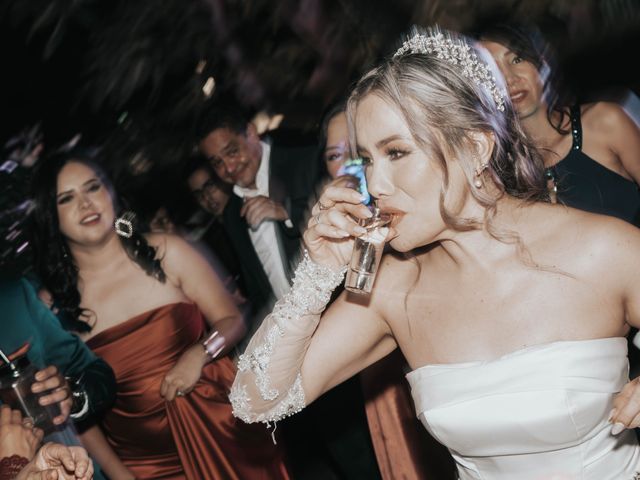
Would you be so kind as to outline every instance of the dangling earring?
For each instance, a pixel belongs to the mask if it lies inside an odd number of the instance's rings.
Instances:
[[[482,163],[476,170],[475,174],[476,178],[474,182],[474,187],[478,189],[480,189],[483,187],[483,183],[481,177],[481,176],[484,171],[488,166],[488,163]]]
[[[114,227],[117,234],[122,237],[127,238],[132,238],[134,230],[133,223],[135,219],[135,214],[131,211],[126,211],[119,217],[115,221]]]

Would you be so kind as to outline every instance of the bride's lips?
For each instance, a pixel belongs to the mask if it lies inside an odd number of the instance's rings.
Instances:
[[[390,227],[394,227],[400,222],[402,218],[406,213],[404,211],[390,207],[385,207],[381,206],[380,209],[382,214],[388,214],[392,216],[391,221],[389,224]]]

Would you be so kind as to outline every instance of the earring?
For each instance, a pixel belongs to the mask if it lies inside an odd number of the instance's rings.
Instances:
[[[479,189],[483,187],[483,183],[481,177],[481,175],[488,166],[488,163],[482,163],[476,170],[475,174],[476,178],[474,182],[474,187],[478,189]]]
[[[131,238],[134,231],[133,222],[135,219],[135,214],[131,211],[126,211],[119,217],[115,221],[114,227],[117,234],[122,237],[127,238]]]

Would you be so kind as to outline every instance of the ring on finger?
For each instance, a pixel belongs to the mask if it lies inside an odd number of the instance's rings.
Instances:
[[[179,390],[176,393],[177,396],[182,397],[185,395],[183,391]]]
[[[322,223],[320,221],[320,213],[319,213],[315,215],[314,218],[317,224],[318,224]]]

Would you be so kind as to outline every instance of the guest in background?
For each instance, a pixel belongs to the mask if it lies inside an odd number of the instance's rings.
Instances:
[[[254,306],[255,317],[261,320],[274,300],[282,297],[290,288],[291,266],[299,256],[301,235],[306,218],[309,201],[315,197],[316,189],[321,179],[318,161],[319,151],[316,145],[304,147],[283,147],[260,138],[255,127],[239,106],[226,104],[211,109],[202,120],[200,128],[200,150],[220,179],[233,185],[233,193],[224,212],[224,225],[240,260],[249,302]],[[299,478],[347,479],[356,478],[375,479],[379,476],[362,409],[361,391],[357,382],[350,382],[320,400],[313,408],[296,418],[281,422],[294,477]],[[252,333],[261,323],[255,323],[249,328]]]
[[[587,104],[565,104],[562,100],[570,95],[559,95],[558,82],[559,75],[555,68],[550,49],[534,26],[517,24],[496,24],[481,31],[479,35],[483,45],[491,54],[504,77],[512,103],[527,135],[539,149],[543,157],[551,195],[559,202],[575,208],[617,217],[636,225],[640,225],[640,129],[619,104],[607,102],[599,102]]]
[[[0,284],[0,309],[3,313],[2,327],[3,333],[0,339],[0,349],[11,357],[25,353],[31,364],[41,369],[37,378],[39,382],[33,385],[38,394],[51,389],[52,395],[40,399],[41,403],[61,403],[61,416],[53,420],[55,424],[62,425],[69,415],[82,428],[96,422],[113,403],[115,399],[115,380],[113,372],[107,363],[95,356],[77,336],[71,334],[63,329],[58,319],[37,296],[34,288],[28,280],[22,278],[18,280],[6,280]]]
[[[322,161],[324,169],[329,178],[334,179],[342,175],[341,169],[346,160],[350,158],[351,154],[349,143],[349,134],[347,126],[346,107],[346,99],[341,99],[334,103],[326,112],[321,123],[320,132],[320,142],[323,147]]]
[[[204,231],[199,238],[216,256],[226,270],[225,275],[221,275],[226,285],[234,285],[234,297],[237,293],[240,298],[245,296],[245,289],[242,277],[242,269],[236,252],[233,247],[232,242],[224,226],[223,215],[232,194],[232,186],[220,180],[208,164],[199,156],[192,159],[187,168],[185,175],[188,188],[194,200],[209,217],[205,222]]]
[[[318,151],[316,146],[284,148],[273,145],[259,137],[256,128],[238,105],[230,104],[218,104],[207,112],[201,120],[198,134],[200,150],[220,179],[233,186],[233,193],[224,212],[224,224],[239,258],[248,295],[256,310],[270,308],[274,300],[280,298],[289,289],[291,276],[291,264],[299,255],[301,229],[305,221],[309,199],[313,197],[319,178],[317,161]]]
[[[122,203],[100,167],[82,150],[59,152],[44,160],[34,179],[35,203],[35,244],[40,277],[56,303],[70,317],[69,328],[78,332],[91,348],[114,368],[118,388],[115,406],[105,416],[102,426],[108,442],[96,428],[83,434],[83,441],[111,478],[181,478],[194,479],[233,478],[288,478],[282,455],[264,429],[247,429],[233,418],[227,395],[235,370],[233,363],[225,354],[245,334],[241,316],[221,282],[207,262],[179,237],[161,234],[144,235],[138,230],[133,215],[123,211]]]

